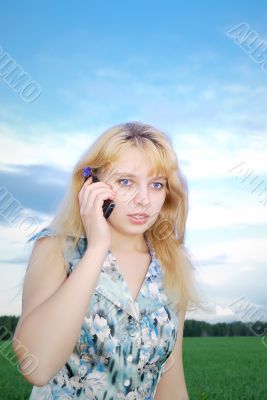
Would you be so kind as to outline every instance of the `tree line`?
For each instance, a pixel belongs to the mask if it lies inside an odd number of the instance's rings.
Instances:
[[[267,336],[267,322],[258,321],[249,323],[244,323],[240,321],[228,322],[222,322],[211,324],[205,321],[200,321],[192,319],[184,320],[184,337],[192,337],[223,336]],[[19,318],[19,316],[9,315],[0,316],[0,340],[8,340],[12,338],[14,334]]]
[[[204,321],[192,320],[184,320],[184,337],[190,337],[221,336],[262,336],[267,335],[267,321],[265,322],[259,321],[247,323],[243,323],[242,321],[225,322],[221,322],[213,324]]]

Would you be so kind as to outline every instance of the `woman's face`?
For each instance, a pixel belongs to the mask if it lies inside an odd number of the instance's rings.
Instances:
[[[141,152],[136,149],[130,149],[121,156],[117,160],[107,172],[104,177],[104,181],[112,186],[112,188],[117,194],[114,200],[115,207],[108,220],[113,225],[122,230],[134,232],[144,232],[155,223],[157,219],[165,200],[166,194],[166,178],[162,177],[150,176],[151,172],[148,158],[144,156]],[[138,224],[132,221],[128,215],[135,213],[145,213],[149,215],[148,219],[143,224]]]

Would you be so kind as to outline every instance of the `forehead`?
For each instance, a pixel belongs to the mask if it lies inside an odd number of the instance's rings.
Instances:
[[[164,165],[164,161],[160,155],[156,152],[151,153],[148,149],[144,150],[136,148],[127,148],[129,149],[120,152],[111,159],[108,164],[103,171],[103,175],[100,179],[114,180],[118,178],[119,174],[124,177],[130,178],[132,176],[142,179],[145,177],[152,178],[156,178],[163,177],[167,181],[166,170]]]
[[[143,176],[142,175],[152,176],[156,169],[156,167],[149,157],[143,152],[137,149],[129,149],[118,156],[118,157],[114,162],[113,160],[112,166],[110,170],[112,169],[112,175],[121,172],[127,172],[131,174]]]

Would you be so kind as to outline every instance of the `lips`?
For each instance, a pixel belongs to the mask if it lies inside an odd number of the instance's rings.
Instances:
[[[130,221],[134,224],[139,224],[137,225],[144,224],[148,221],[149,217],[148,215],[144,213],[139,213],[141,214],[129,214],[128,216]]]
[[[128,214],[129,216],[134,217],[145,217],[145,218],[149,217],[149,215],[144,213],[136,213],[134,214]]]

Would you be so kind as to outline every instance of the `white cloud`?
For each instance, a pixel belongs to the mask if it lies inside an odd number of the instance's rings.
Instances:
[[[228,240],[213,241],[212,244],[200,247],[194,246],[194,254],[195,260],[207,260],[215,258],[220,254],[224,254],[227,258],[227,262],[233,264],[241,264],[244,268],[244,263],[248,264],[256,262],[261,263],[267,262],[267,254],[266,250],[267,244],[267,238],[262,238],[264,239],[251,237],[249,238],[239,238]]]
[[[0,227],[0,252],[1,256],[0,263],[0,315],[9,315],[13,314],[18,315],[21,313],[22,288],[21,284],[22,284],[33,243],[34,242],[26,243],[29,237],[44,227],[50,222],[51,216],[40,213],[37,216],[41,224],[34,226],[30,226],[22,225],[21,229],[10,225]],[[31,210],[27,209],[26,211],[27,215],[32,215]],[[13,263],[9,261],[14,260]],[[17,222],[23,222],[21,220]],[[20,262],[24,260],[26,262]]]
[[[180,133],[178,128],[173,132],[179,132],[173,136],[173,141],[178,158],[187,161],[182,168],[189,179],[222,178],[232,176],[241,177],[246,173],[247,169],[254,170],[254,175],[267,174],[266,161],[267,133],[256,134],[252,136],[245,136],[241,139],[239,134],[225,130],[219,129],[208,132],[204,135],[199,132]],[[236,168],[239,163],[243,163],[243,166]]]
[[[265,207],[259,203],[260,198],[257,196],[250,198],[248,193],[241,194],[237,194],[235,200],[233,200],[233,204],[231,204],[231,196],[227,199],[221,198],[219,200],[215,188],[213,193],[210,189],[206,193],[195,190],[190,193],[190,208],[188,216],[188,229],[200,229],[207,230],[213,228],[225,228],[245,224],[249,224],[256,227],[259,224],[267,223],[267,206]],[[242,204],[249,201],[251,205]],[[215,205],[211,204],[217,202],[222,204]],[[249,197],[245,200],[246,196]]]
[[[80,131],[70,132],[58,131],[47,126],[31,126],[27,136],[27,140],[18,132],[6,125],[2,125],[0,129],[0,159],[2,164],[16,164],[21,165],[44,164],[70,170],[78,160],[82,154],[94,139],[94,133],[78,132]],[[6,166],[5,168],[11,168]]]

